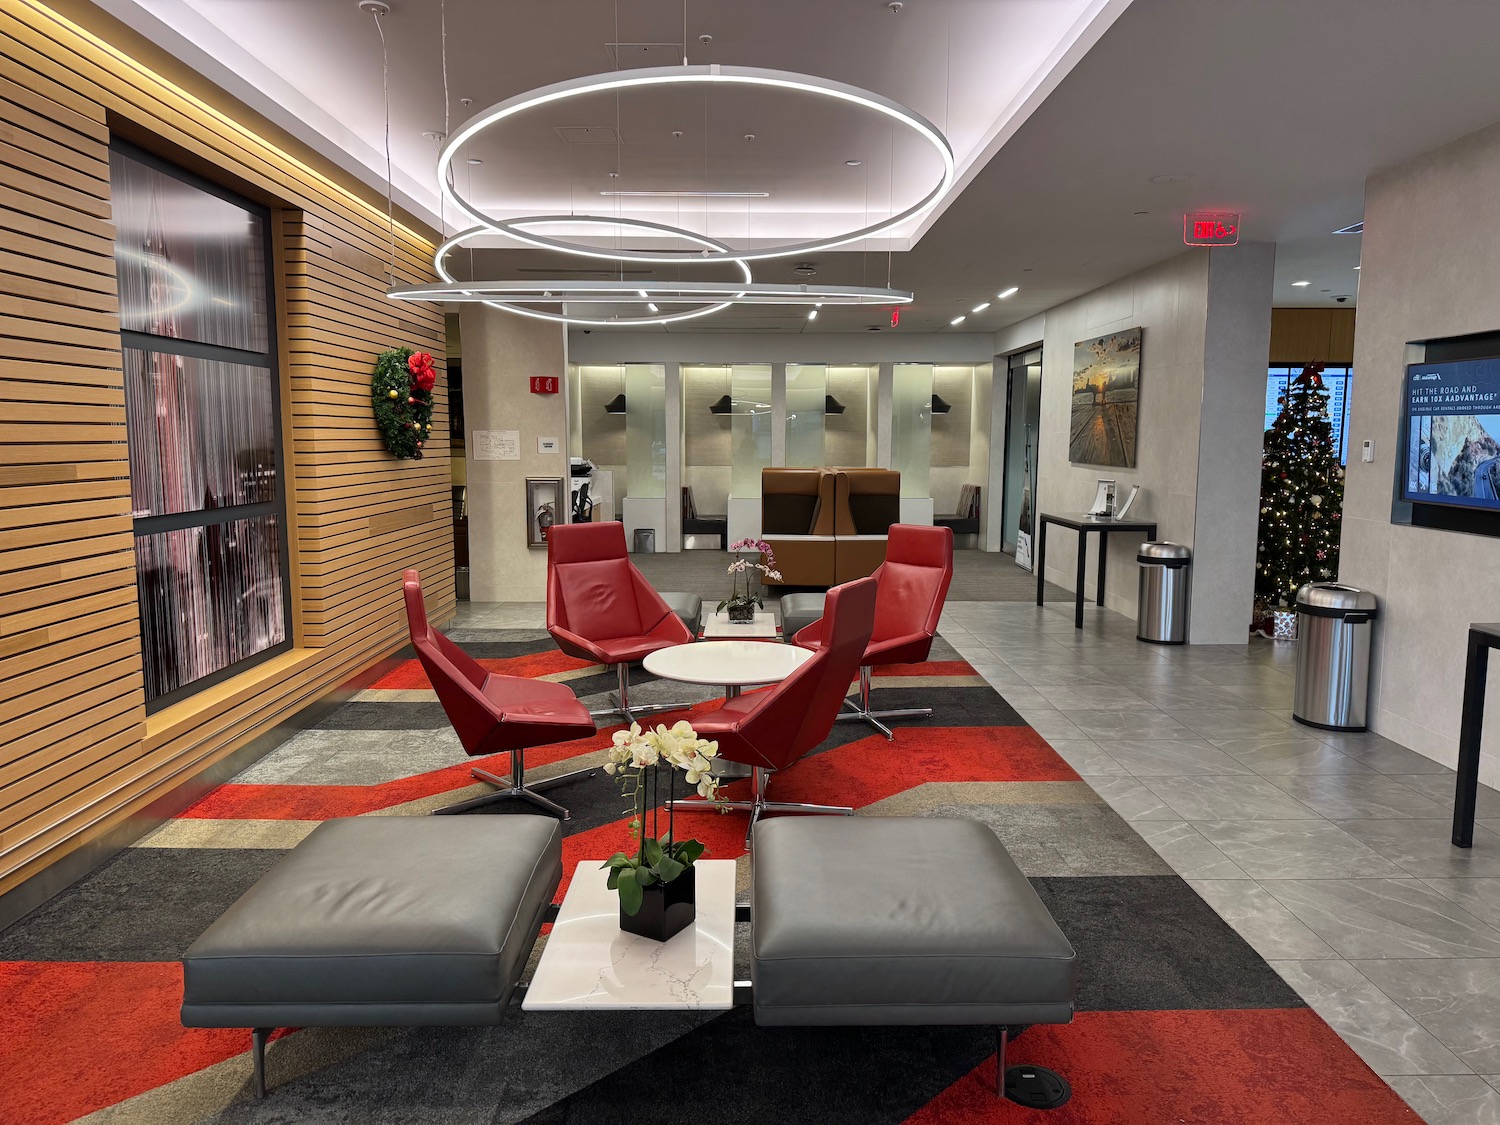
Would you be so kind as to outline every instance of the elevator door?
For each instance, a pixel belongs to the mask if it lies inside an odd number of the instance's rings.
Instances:
[[[1042,355],[1040,348],[1008,357],[1005,486],[1002,523],[1003,550],[1015,554],[1019,533],[1034,534],[1041,396]]]

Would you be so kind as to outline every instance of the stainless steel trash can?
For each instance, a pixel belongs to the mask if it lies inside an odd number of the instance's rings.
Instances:
[[[633,534],[633,553],[655,553],[654,529],[644,528],[637,528]]]
[[[1191,563],[1191,550],[1184,545],[1167,542],[1147,542],[1139,548],[1137,558],[1139,569],[1137,639],[1157,644],[1184,644],[1187,638]]]
[[[1297,722],[1316,728],[1341,731],[1366,731],[1371,623],[1378,614],[1378,601],[1371,592],[1335,583],[1305,584],[1296,597],[1298,620],[1293,716]]]

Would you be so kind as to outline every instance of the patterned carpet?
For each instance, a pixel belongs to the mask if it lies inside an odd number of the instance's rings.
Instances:
[[[1418,1118],[1008,705],[940,639],[928,664],[882,669],[876,684],[881,707],[936,706],[934,720],[900,726],[894,746],[858,723],[841,724],[817,752],[774,780],[773,796],[856,805],[861,815],[963,816],[991,825],[1036,887],[1082,959],[1079,1017],[1070,1026],[1030,1028],[1014,1044],[1011,1060],[1053,1067],[1073,1082],[1074,1101],[1049,1114],[994,1100],[993,1033],[985,1028],[756,1029],[746,1007],[726,1013],[522,1013],[491,1029],[311,1029],[283,1033],[269,1048],[270,1097],[251,1098],[247,1032],[182,1029],[180,954],[207,925],[323,818],[356,815],[415,815],[482,792],[416,662],[410,661],[0,936],[0,992],[6,1003],[0,1046],[0,1121],[10,1125],[70,1121],[692,1123],[810,1122],[861,1125],[991,1122],[1396,1122]],[[614,683],[607,671],[561,655],[543,632],[455,630],[451,635],[495,671],[565,682],[593,705]],[[602,776],[566,785],[548,794],[572,809],[563,851],[567,870],[626,845],[619,792]],[[610,730],[527,755],[533,778],[599,761]],[[744,883],[743,814],[695,818],[694,829],[716,859],[738,858]],[[636,672],[638,702],[695,696]]]

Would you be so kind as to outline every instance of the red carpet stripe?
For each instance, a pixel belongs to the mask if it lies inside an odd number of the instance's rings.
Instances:
[[[993,1057],[909,1117],[905,1125],[963,1125],[999,1122],[1056,1125],[1160,1125],[1181,1122],[1239,1125],[1381,1125],[1422,1120],[1313,1012],[1306,1008],[1258,1010],[1084,1012],[1070,1025],[1032,1026],[1010,1047],[1008,1063],[1042,1065],[1063,1074],[1073,1086],[1073,1100],[1055,1111],[1032,1110],[995,1097]]]

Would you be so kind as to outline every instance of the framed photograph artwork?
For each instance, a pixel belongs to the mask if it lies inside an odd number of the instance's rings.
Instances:
[[[1075,344],[1069,454],[1069,462],[1134,469],[1137,462],[1137,417],[1142,329],[1138,327]]]

